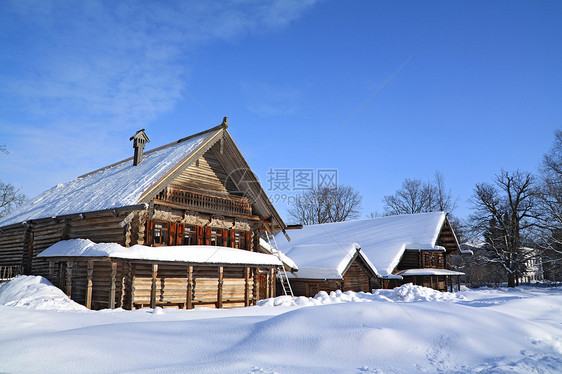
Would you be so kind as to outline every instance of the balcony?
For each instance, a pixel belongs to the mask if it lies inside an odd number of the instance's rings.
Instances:
[[[230,214],[248,216],[252,216],[252,208],[247,198],[243,197],[238,197],[232,196],[228,198],[210,195],[171,187],[167,187],[155,197],[155,199],[166,204],[184,208],[189,208],[198,211],[202,211],[223,214]]]

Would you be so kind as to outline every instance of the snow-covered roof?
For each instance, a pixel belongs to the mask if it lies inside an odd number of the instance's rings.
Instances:
[[[460,276],[465,274],[463,272],[453,271],[445,269],[429,268],[424,268],[422,269],[409,269],[398,272],[397,275],[403,276],[426,275],[444,275],[449,276],[458,275]]]
[[[292,252],[292,248],[304,245],[315,245],[319,247],[331,248],[335,245],[341,251],[342,244],[351,243],[358,243],[364,256],[369,259],[380,276],[389,276],[398,264],[403,253],[407,249],[422,249],[443,250],[435,244],[446,218],[444,211],[418,214],[389,216],[370,219],[304,226],[302,230],[291,230],[291,239],[290,243],[281,233],[276,236],[278,247],[294,260],[301,270],[303,266],[302,261],[307,261],[311,268],[315,262],[321,263],[321,259],[316,259],[315,254],[320,251],[308,252],[302,252],[304,256],[297,258]]]
[[[284,264],[294,270],[298,270],[299,269],[297,265],[292,259],[287,256],[281,251],[272,247],[269,243],[262,238],[260,236],[260,247],[261,247],[266,251],[273,255],[277,256]]]
[[[138,166],[133,166],[131,159],[129,159],[66,183],[60,184],[44,192],[0,220],[0,227],[33,219],[46,218],[69,214],[95,211],[128,206],[137,204],[142,194],[161,179],[175,166],[183,160],[187,158],[221,129],[215,131],[206,132],[188,139],[144,153],[143,161]]]
[[[299,266],[299,271],[289,276],[299,279],[343,279],[344,272],[356,254],[362,257],[374,273],[377,274],[376,268],[360,252],[361,247],[356,243],[332,243],[328,244],[313,244],[293,246],[288,254]]]
[[[186,246],[151,247],[140,245],[136,245],[127,248],[115,243],[95,243],[87,239],[72,239],[58,242],[39,254],[38,257],[105,257],[127,259],[158,261],[167,261],[210,264],[231,264],[283,266],[281,262],[276,256],[227,247],[190,245]]]

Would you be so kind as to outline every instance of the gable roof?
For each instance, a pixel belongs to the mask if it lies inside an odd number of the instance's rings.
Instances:
[[[356,243],[361,246],[361,251],[372,263],[380,276],[387,276],[391,275],[406,249],[420,249],[445,251],[443,247],[436,245],[440,233],[447,220],[446,213],[440,212],[390,216],[370,219],[305,226],[300,230],[291,231],[291,242],[288,242],[281,234],[276,235],[277,246],[296,262],[301,270],[303,266],[293,254],[292,250],[304,245],[312,245],[329,248],[345,247],[344,243]],[[312,265],[316,262],[312,251],[310,257],[303,251],[305,258],[301,259]]]
[[[183,262],[190,263],[209,264],[247,265],[282,266],[281,262],[276,256],[228,247],[195,245],[185,246],[152,247],[141,245],[135,245],[127,248],[115,243],[95,243],[87,239],[71,239],[57,242],[39,254],[38,257],[100,257],[156,261]]]
[[[138,166],[133,166],[132,157],[81,176],[72,181],[55,186],[29,201],[0,220],[0,227],[26,221],[72,214],[126,207],[143,203],[147,203],[176,177],[219,141],[225,141],[230,144],[234,143],[227,130],[227,124],[223,124],[152,150],[144,152],[143,160]],[[246,177],[256,181],[252,185],[256,199],[252,202],[257,205],[258,214],[267,217],[271,216],[284,228],[284,224],[238,149],[232,147],[226,147],[229,153],[227,158],[235,160],[250,171]]]
[[[287,254],[290,258],[298,264],[298,271],[291,276],[298,279],[341,279],[353,260],[358,256],[362,258],[374,275],[380,276],[372,263],[362,254],[360,245],[356,243],[331,243],[329,244],[317,244],[297,245],[292,247]]]

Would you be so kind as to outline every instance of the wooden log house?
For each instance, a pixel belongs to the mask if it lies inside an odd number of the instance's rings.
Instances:
[[[320,290],[329,291],[337,289],[359,291],[370,291],[374,288],[393,288],[406,283],[411,283],[444,291],[452,291],[459,288],[461,272],[449,269],[449,257],[460,252],[459,244],[445,212],[441,212],[426,213],[383,217],[371,219],[305,226],[300,230],[291,231],[291,242],[278,234],[276,238],[280,250],[295,261],[299,268],[291,282],[296,295],[312,296]],[[354,259],[348,254],[352,245],[344,243],[351,243],[360,249]]]
[[[225,263],[169,259],[163,262],[158,255],[151,259],[102,256],[88,256],[68,254],[48,257],[38,255],[58,242],[73,239],[88,239],[96,243],[111,243],[127,248],[137,245],[152,247],[164,253],[173,246],[189,252],[194,246],[224,248],[241,252],[259,252],[260,231],[273,229],[284,230],[286,226],[274,208],[228,132],[226,116],[221,125],[146,152],[143,147],[150,141],[142,129],[133,136],[134,156],[79,177],[73,181],[53,187],[0,220],[0,266],[21,266],[24,273],[45,276],[79,302],[94,309],[121,307],[128,309],[149,306],[178,306],[184,308],[203,306],[225,307],[251,305],[260,299],[275,295],[275,273],[281,262],[272,255]]]

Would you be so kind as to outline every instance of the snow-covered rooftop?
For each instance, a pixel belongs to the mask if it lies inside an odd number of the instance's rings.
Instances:
[[[430,275],[434,275],[441,276],[445,275],[448,276],[461,276],[465,274],[463,272],[453,271],[445,269],[429,268],[425,268],[421,269],[409,269],[398,272],[397,275],[404,276]]]
[[[136,245],[127,248],[115,243],[95,243],[87,239],[72,239],[58,242],[39,254],[38,257],[105,257],[157,261],[170,261],[211,264],[236,264],[282,266],[281,262],[276,256],[232,248],[215,246],[198,246],[194,245],[184,246],[151,247],[140,245]]]
[[[60,184],[44,192],[8,215],[0,219],[0,227],[33,219],[45,218],[68,214],[88,212],[134,205],[145,191],[160,180],[169,171],[183,159],[187,157],[217,132],[213,131],[167,146],[150,151],[144,153],[143,161],[138,166],[133,166],[133,162],[129,159],[66,183]]]
[[[299,266],[299,271],[291,276],[300,279],[342,279],[345,270],[355,255],[362,248],[356,243],[331,243],[329,244],[319,244],[297,245],[292,247],[288,254]],[[363,257],[376,275],[377,271],[369,261]]]
[[[308,253],[299,249],[299,256],[292,252],[293,248],[305,245],[314,245],[318,248],[336,248],[341,252],[343,247],[349,243],[356,243],[361,247],[361,251],[371,262],[377,270],[379,275],[384,276],[390,275],[398,263],[405,249],[422,249],[443,250],[443,247],[436,246],[436,242],[446,217],[445,212],[433,212],[416,214],[391,216],[361,220],[305,226],[301,230],[291,230],[291,242],[287,241],[283,234],[277,234],[276,239],[279,248],[296,262],[301,270],[305,267],[301,261],[307,261],[308,266],[313,268],[315,263],[321,264],[323,260],[317,257],[319,250]]]
[[[265,250],[271,254],[276,256],[287,266],[294,270],[298,270],[298,266],[297,265],[292,259],[287,256],[281,251],[272,247],[267,241],[260,237],[260,247],[261,247]]]

